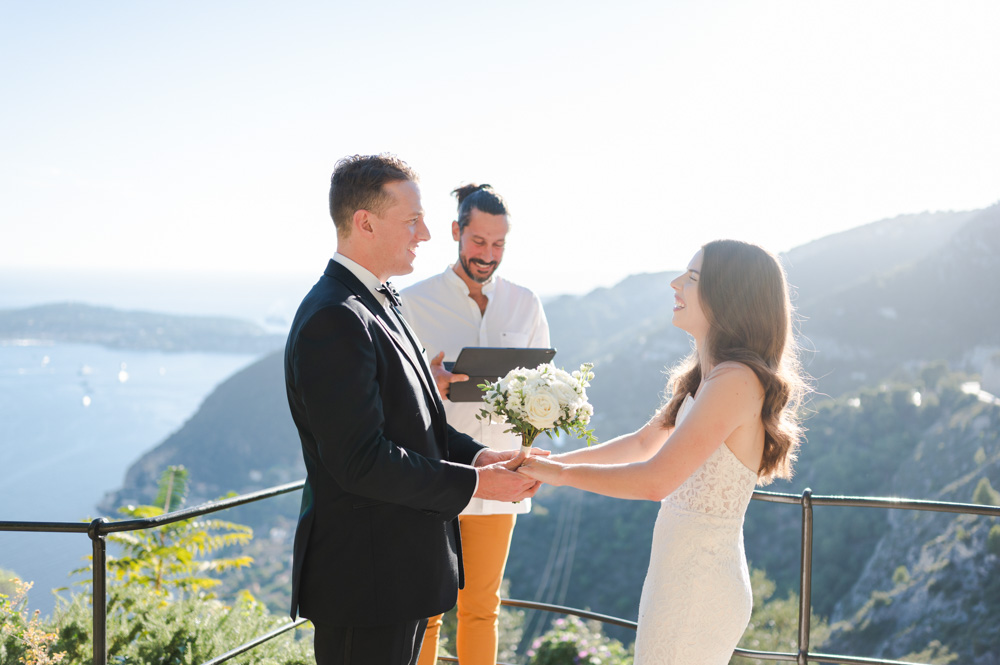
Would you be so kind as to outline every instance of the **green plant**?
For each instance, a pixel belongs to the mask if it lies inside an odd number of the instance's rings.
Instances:
[[[1000,506],[1000,494],[997,490],[993,489],[988,478],[982,477],[978,483],[974,491],[972,499],[974,503],[982,505]]]
[[[178,665],[204,662],[271,630],[286,622],[286,618],[272,615],[249,594],[243,594],[231,605],[216,599],[192,596],[172,600],[152,589],[139,584],[127,583],[110,586],[107,605],[108,663],[156,663],[164,665]],[[76,594],[68,599],[61,598],[52,618],[52,630],[59,636],[54,646],[67,655],[62,665],[86,665],[90,661],[92,649],[91,603],[85,594]],[[251,650],[231,661],[245,665],[313,665],[312,632],[300,630],[288,632]]]
[[[555,621],[551,629],[535,641],[527,653],[530,665],[629,665],[632,661],[630,650],[625,648],[620,641],[605,637],[597,621],[585,622],[574,615]]]
[[[1000,524],[995,524],[990,529],[987,536],[987,551],[991,554],[1000,556]]]
[[[797,594],[790,592],[786,598],[773,598],[776,588],[775,583],[766,576],[763,570],[751,569],[751,585],[753,593],[753,607],[750,621],[738,645],[744,648],[760,651],[785,651],[796,652],[798,648],[798,631],[799,599]],[[811,613],[810,626],[810,646],[815,649],[823,645],[831,633],[826,621]],[[769,661],[733,656],[731,663],[738,664],[751,663],[755,665],[766,665]]]
[[[958,659],[959,655],[950,652],[947,646],[942,645],[940,641],[934,640],[928,644],[924,650],[906,655],[902,660],[907,661],[925,663],[932,665],[946,665]]]
[[[909,583],[911,579],[909,572],[905,565],[898,566],[893,574],[892,581],[896,586],[905,585]]]
[[[13,596],[22,582],[18,574],[11,570],[0,568],[0,595],[6,595],[8,598]]]
[[[39,611],[29,614],[27,607],[27,594],[33,583],[25,583],[15,577],[4,580],[5,586],[13,590],[10,595],[0,593],[0,665],[52,665],[62,662],[66,654],[54,647],[56,635],[43,625],[39,617]]]
[[[116,580],[147,586],[157,592],[164,593],[171,588],[181,591],[200,592],[219,585],[221,581],[208,575],[247,566],[253,561],[249,556],[218,558],[202,558],[231,545],[246,544],[253,538],[251,527],[216,519],[190,518],[152,529],[108,534],[107,539],[121,548],[122,556],[108,558],[107,569]],[[153,505],[131,506],[120,507],[118,512],[130,518],[139,519],[158,517],[178,509],[183,505],[187,492],[187,470],[182,466],[170,466],[160,477],[157,497]],[[76,569],[74,573],[88,572],[92,567]]]

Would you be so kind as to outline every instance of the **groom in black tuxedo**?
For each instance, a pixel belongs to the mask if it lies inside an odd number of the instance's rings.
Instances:
[[[422,346],[397,311],[397,296],[386,280],[391,276],[411,273],[417,245],[428,238],[415,173],[400,159],[387,155],[347,157],[338,163],[331,179],[330,208],[337,231],[337,251],[318,282],[303,300],[292,324],[285,352],[286,389],[292,415],[300,436],[307,473],[294,549],[291,614],[309,618],[315,626],[316,659],[319,665],[404,665],[416,662],[427,618],[453,608],[463,578],[457,516],[473,496],[512,502],[531,496],[539,485],[510,470],[520,462],[510,453],[495,453],[448,425]]]

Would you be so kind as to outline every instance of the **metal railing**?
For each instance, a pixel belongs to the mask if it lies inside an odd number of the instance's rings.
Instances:
[[[861,507],[942,512],[1000,517],[1000,507],[971,504],[908,499],[841,496],[814,496],[809,488],[800,495],[754,491],[753,499],[773,503],[800,504],[802,513],[801,552],[797,652],[770,652],[736,648],[734,655],[765,660],[803,664],[815,662],[849,665],[922,665],[901,661],[809,652],[812,581],[813,507],[820,506]],[[102,517],[89,522],[32,522],[0,521],[0,531],[67,533],[86,533],[92,541],[93,559],[93,665],[107,665],[107,582],[106,535],[111,533],[149,529],[267,499],[302,489],[305,481],[298,481],[248,494],[199,505],[151,518],[110,522]],[[574,608],[522,600],[504,599],[502,605],[575,616],[608,624],[633,629],[637,627],[636,622]],[[265,642],[306,623],[304,618],[281,626],[203,664],[218,665]],[[441,662],[458,662],[455,658],[441,657]]]

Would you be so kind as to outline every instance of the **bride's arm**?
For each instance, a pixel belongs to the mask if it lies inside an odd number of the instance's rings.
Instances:
[[[617,437],[601,444],[578,449],[570,452],[551,455],[550,459],[565,464],[612,464],[645,461],[652,457],[668,438],[673,428],[667,429],[660,426],[662,419],[658,412],[647,424],[637,431]]]
[[[648,459],[629,460],[613,459],[611,464],[599,462],[607,453],[587,454],[588,449],[553,457],[553,462],[539,457],[530,458],[518,471],[536,479],[554,485],[567,485],[617,498],[661,500],[677,488],[739,427],[759,417],[763,398],[763,390],[755,374],[744,365],[735,365],[710,374],[701,385],[698,396],[683,421]],[[624,451],[643,450],[638,441],[631,438],[647,429],[622,438],[619,444]],[[617,440],[604,444],[610,448]]]

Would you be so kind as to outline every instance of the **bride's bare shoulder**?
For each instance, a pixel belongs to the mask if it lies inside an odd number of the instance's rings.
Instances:
[[[731,377],[738,376],[745,380],[752,378],[758,382],[755,372],[747,365],[737,361],[724,361],[714,366],[706,377],[705,381],[727,376]]]
[[[763,399],[764,393],[764,388],[755,372],[748,366],[742,363],[734,361],[728,361],[717,364],[709,373],[704,380],[707,388],[710,384],[715,391],[728,394],[733,397],[737,397],[750,403],[754,403]]]

